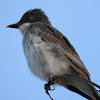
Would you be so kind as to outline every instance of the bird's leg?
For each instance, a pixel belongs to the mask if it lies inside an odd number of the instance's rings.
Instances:
[[[61,79],[59,82],[57,82],[54,80],[57,75],[54,75],[54,74],[50,76],[49,81],[52,81],[54,83],[52,84],[57,84],[61,83]],[[55,89],[50,89],[53,90]]]
[[[52,100],[53,100],[48,91],[49,90],[53,90],[55,89],[51,89],[50,86],[50,85],[54,84],[53,79],[52,81],[52,77],[50,77],[48,82],[49,83],[45,84],[44,89],[45,89],[47,94],[48,94],[51,99]]]
[[[56,75],[51,75],[49,78],[49,80],[47,84],[45,84],[44,89],[45,89],[47,94],[48,94],[51,99],[52,100],[53,100],[48,91],[48,90],[54,90],[56,88],[52,89],[50,87],[50,85],[54,84],[58,84],[62,82],[61,81],[57,82],[55,80]]]
[[[46,90],[46,94],[48,94],[51,99],[52,100],[53,100],[48,91],[48,90],[52,90],[50,88],[50,86],[47,82],[47,85],[46,83],[44,89]]]

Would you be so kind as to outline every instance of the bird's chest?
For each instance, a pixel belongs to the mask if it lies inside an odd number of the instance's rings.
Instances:
[[[53,50],[54,45],[52,48],[52,44],[49,44],[42,41],[40,37],[34,36],[29,35],[29,37],[24,37],[23,41],[23,45],[24,51],[27,61],[28,65],[31,70],[31,72],[35,74],[35,75],[39,77],[43,80],[49,80],[47,79],[51,76],[50,75],[54,74],[61,73],[61,71],[66,69],[66,64],[65,64],[62,62],[57,58],[56,59],[55,53],[57,53],[59,50],[57,49],[59,48],[54,48],[56,49],[55,51],[54,49],[54,53]],[[61,53],[56,54],[58,55],[59,55]],[[56,52],[55,52],[56,51],[58,51]]]
[[[44,79],[46,75],[44,74],[48,73],[45,71],[47,71],[46,66],[47,66],[47,62],[43,52],[44,52],[44,48],[43,50],[44,46],[44,42],[43,44],[39,37],[35,36],[34,37],[29,35],[28,37],[24,37],[23,42],[23,47],[25,56],[29,67],[32,73],[44,80]]]

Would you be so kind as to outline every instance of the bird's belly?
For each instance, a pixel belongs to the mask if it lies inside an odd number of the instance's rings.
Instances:
[[[61,74],[66,73],[69,66],[67,62],[66,62],[64,57],[60,54],[60,48],[55,45],[42,42],[35,42],[34,40],[34,43],[30,42],[26,42],[24,45],[24,51],[27,61],[29,67],[32,73],[39,77],[43,80],[44,80],[48,81],[49,77],[53,75]]]

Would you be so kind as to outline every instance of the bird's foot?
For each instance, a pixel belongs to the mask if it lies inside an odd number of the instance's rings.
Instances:
[[[48,94],[48,95],[51,99],[52,100],[53,100],[48,91],[49,90],[53,90],[55,89],[51,89],[49,84],[45,84],[44,90],[45,89],[46,90],[46,94]]]
[[[44,89],[46,90],[46,94],[48,94],[51,99],[52,100],[53,100],[48,91],[49,90],[54,90],[56,88],[52,89],[51,88],[50,86],[54,84],[60,84],[61,83],[60,79],[59,81],[54,80],[56,79],[56,75],[51,75],[49,78],[49,79],[48,83],[44,85]]]
[[[56,88],[52,89],[50,87],[50,85],[54,84],[54,83],[51,77],[50,76],[48,83],[44,85],[44,89],[46,90],[46,94],[48,94],[51,99],[52,100],[53,100],[48,91],[48,90],[54,90]]]

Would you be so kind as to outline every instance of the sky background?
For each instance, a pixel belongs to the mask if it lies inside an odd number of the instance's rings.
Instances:
[[[47,94],[45,94],[44,86],[45,82],[44,82],[32,75],[27,65],[26,59],[25,59],[22,46],[22,35],[21,35],[19,30],[16,29],[6,28],[6,26],[15,23],[19,21],[21,17],[26,11],[30,9],[39,8],[43,10],[50,19],[52,25],[65,35],[70,41],[74,46],[79,54],[83,62],[87,68],[90,73],[92,81],[95,82],[100,85],[100,0],[1,0],[0,3],[0,56],[0,100],[50,100],[50,99]],[[62,87],[58,86],[57,85],[55,90],[50,92],[50,94],[54,100],[86,100],[86,99],[77,94],[70,91]]]

